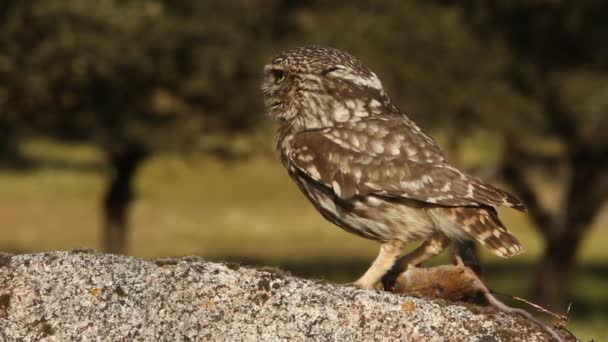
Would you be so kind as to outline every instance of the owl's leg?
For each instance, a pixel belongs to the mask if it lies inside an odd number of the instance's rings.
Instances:
[[[410,267],[415,267],[432,258],[438,255],[449,245],[451,241],[444,233],[436,232],[421,245],[410,253],[399,258],[395,264],[395,268],[399,266],[403,271]]]
[[[388,273],[384,276],[382,280],[384,288],[388,289],[392,288],[397,277],[409,268],[415,267],[432,258],[440,254],[451,242],[450,238],[440,232],[436,232],[422,244],[414,250],[398,259]]]
[[[466,240],[459,242],[455,243],[454,248],[454,259],[456,264],[461,264],[473,270],[476,275],[481,276],[482,272],[481,266],[477,258],[476,253],[476,247],[473,241]]]
[[[405,243],[401,241],[395,240],[387,243],[383,243],[380,248],[380,252],[372,264],[363,276],[362,276],[352,284],[358,287],[365,289],[370,289],[374,287],[374,285],[380,281],[384,274],[388,272],[394,264],[397,258],[405,246]]]

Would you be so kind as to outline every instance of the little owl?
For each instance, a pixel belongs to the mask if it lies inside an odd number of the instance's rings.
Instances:
[[[290,175],[304,194],[327,220],[350,232],[381,243],[379,254],[367,271],[354,284],[362,288],[372,288],[392,268],[406,269],[417,265],[437,255],[452,241],[475,239],[497,256],[510,257],[524,251],[521,245],[499,219],[495,207],[503,206],[525,211],[524,205],[513,196],[459,170],[450,164],[434,140],[394,106],[376,75],[353,56],[335,49],[322,47],[301,47],[284,51],[264,67],[263,94],[268,113],[279,122],[277,145],[281,160]],[[422,239],[424,243],[408,255],[398,258],[406,243]]]

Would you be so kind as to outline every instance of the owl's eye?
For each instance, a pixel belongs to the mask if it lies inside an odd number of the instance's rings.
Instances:
[[[275,79],[275,83],[278,84],[285,80],[285,72],[281,70],[277,69],[273,69],[272,72]]]

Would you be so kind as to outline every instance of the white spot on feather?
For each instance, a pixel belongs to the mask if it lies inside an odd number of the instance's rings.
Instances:
[[[483,241],[490,237],[492,235],[492,231],[491,231],[488,230],[483,232],[477,236],[478,239]]]
[[[398,145],[394,144],[389,144],[388,147],[389,153],[393,155],[398,155],[400,154],[400,150]]]
[[[426,198],[425,201],[426,202],[437,203],[440,201],[449,200],[453,199],[453,196],[451,195],[445,195],[443,196],[439,196]]]
[[[332,180],[332,186],[335,193],[339,196],[341,196],[341,188],[338,182],[334,180],[333,182]]]
[[[340,69],[331,73],[341,78],[350,80],[354,83],[358,85],[367,87],[375,89],[383,92],[383,88],[381,83],[377,76],[372,72],[370,77],[366,77],[355,74],[351,72],[347,69]]]
[[[369,112],[364,108],[363,104],[359,101],[358,100],[356,109],[354,111],[354,115],[357,117],[365,117],[369,116]]]
[[[406,147],[406,151],[409,157],[410,156],[415,156],[413,155],[417,154],[418,150],[408,146]]]
[[[299,154],[297,157],[300,161],[305,162],[309,162],[313,160],[314,158],[315,157],[311,154]]]
[[[381,140],[372,140],[370,143],[372,150],[376,153],[382,153],[384,152],[384,148],[383,143]]]
[[[353,146],[352,146],[340,138],[335,137],[332,135],[325,135],[327,138],[336,144],[343,148],[352,150],[353,148]]]
[[[379,206],[384,202],[378,198],[373,196],[369,196],[368,198],[367,196],[367,201],[370,205],[375,206]]]
[[[338,105],[334,110],[334,117],[337,122],[345,122],[349,120],[350,116],[350,112],[344,107],[340,105]]]
[[[345,100],[345,104],[348,108],[352,110],[356,108],[356,104],[354,100],[350,99],[346,99],[348,100]]]
[[[400,186],[405,189],[415,191],[420,189],[425,186],[424,185],[423,182],[419,180],[414,180],[416,181],[402,181],[400,182]]]
[[[349,140],[352,145],[356,147],[360,147],[360,143],[356,135],[352,134],[349,136]]]
[[[471,198],[473,198],[474,187],[473,184],[469,183],[467,187],[467,190],[466,197]]]
[[[509,248],[510,252],[514,254],[518,254],[521,250],[520,246],[516,245],[511,245]]]
[[[313,165],[311,165],[307,167],[306,170],[310,176],[311,176],[316,179],[320,179],[321,177],[319,172],[315,166]]]
[[[366,165],[370,164],[373,160],[373,157],[368,155],[364,155],[358,158],[357,157],[357,162],[362,164]]]

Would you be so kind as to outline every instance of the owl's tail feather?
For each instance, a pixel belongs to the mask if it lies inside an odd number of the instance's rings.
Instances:
[[[513,236],[500,220],[494,208],[488,207],[481,208],[465,207],[453,208],[458,211],[455,215],[457,223],[460,227],[494,254],[498,256],[507,258],[524,252],[524,248],[514,235]]]

